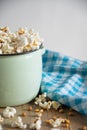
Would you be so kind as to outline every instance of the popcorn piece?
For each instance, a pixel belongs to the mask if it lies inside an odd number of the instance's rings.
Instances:
[[[52,101],[52,106],[56,111],[61,105],[61,104],[55,101]]]
[[[12,123],[11,125],[13,128],[17,127],[21,129],[26,129],[27,127],[27,125],[25,124],[23,124],[22,119],[21,117],[17,117],[17,120]]]
[[[4,119],[0,114],[0,122],[1,124],[4,120]]]
[[[53,120],[55,119],[50,119],[45,122],[49,124],[53,127],[53,128],[58,127],[60,126],[62,121],[61,118],[56,118],[58,119]]]
[[[42,103],[40,101],[39,106],[43,108],[44,109],[50,110],[49,109],[51,108],[52,102],[50,101]]]
[[[41,124],[42,122],[40,118],[37,118],[34,122],[30,124],[30,129],[34,129],[39,130],[41,128]]]
[[[28,36],[28,41],[31,45],[33,43],[35,39],[34,40],[34,36],[30,35],[32,36]]]
[[[13,48],[14,47],[9,46],[9,44],[4,44],[2,48],[2,52],[5,54],[10,54],[12,52]]]
[[[6,41],[4,39],[0,38],[0,43],[4,43]]]
[[[29,32],[29,34],[33,35],[34,31],[34,29],[30,29]]]
[[[0,130],[2,130],[3,129],[0,123]]]
[[[32,49],[32,50],[39,49],[39,42],[38,42],[34,40],[30,45]]]
[[[20,46],[23,46],[21,47],[28,45],[28,39],[24,36],[20,36],[19,38],[19,42]]]
[[[24,34],[25,32],[26,31],[22,28],[19,28],[18,33],[20,35]]]
[[[43,95],[39,95],[39,97],[36,97],[35,100],[35,104],[37,105],[42,102],[45,102],[46,100],[46,93],[41,94]]]
[[[3,112],[3,116],[7,118],[14,117],[14,116],[16,113],[16,109],[12,107],[7,107]]]
[[[35,103],[37,106],[41,101],[41,99],[37,97],[34,99],[36,100]]]
[[[5,27],[0,28],[0,30],[4,32],[8,32],[9,30],[9,28],[7,26]]]
[[[22,53],[23,51],[23,47],[18,47],[16,50],[17,53]]]
[[[29,43],[28,45],[27,45],[23,48],[23,52],[32,51],[32,49]]]
[[[50,124],[54,127],[59,127],[61,124],[61,119],[56,119],[55,121],[51,121]]]

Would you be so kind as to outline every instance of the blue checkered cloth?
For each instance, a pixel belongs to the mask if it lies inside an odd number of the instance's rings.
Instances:
[[[51,99],[59,102],[70,107],[71,107],[77,111],[83,114],[87,114],[87,62],[83,61],[73,58],[69,57],[57,52],[49,51],[51,50],[46,50],[45,54],[43,56],[43,72],[42,77],[41,90],[42,94],[44,92],[46,92],[48,97]]]

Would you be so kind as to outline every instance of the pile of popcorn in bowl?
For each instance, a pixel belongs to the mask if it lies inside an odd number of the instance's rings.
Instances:
[[[1,28],[0,29],[0,54],[17,54],[22,53],[29,52],[40,49],[43,45],[42,46],[43,42],[43,40],[44,39],[40,38],[39,33],[35,32],[33,29],[29,29],[29,30],[26,28],[20,28],[15,32],[10,32],[12,31],[8,28],[10,27],[3,27]]]

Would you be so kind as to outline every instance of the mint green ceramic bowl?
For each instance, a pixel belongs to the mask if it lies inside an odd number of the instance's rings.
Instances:
[[[42,54],[44,53],[45,49],[43,48],[44,49],[40,49],[33,52],[13,55],[0,55],[0,107],[10,106],[14,106],[23,104],[28,102],[35,98],[36,94],[37,95],[40,88],[40,86],[42,75]]]

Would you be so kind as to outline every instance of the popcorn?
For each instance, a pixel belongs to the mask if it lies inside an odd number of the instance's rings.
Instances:
[[[51,108],[52,102],[50,101],[42,103],[40,101],[39,106],[43,108],[44,109],[50,110],[49,109]]]
[[[68,128],[70,125],[70,120],[65,118],[60,118],[62,117],[58,118],[53,118],[45,121],[46,123],[51,125],[53,128],[57,128],[57,127],[61,126],[61,123],[63,127]]]
[[[0,43],[4,43],[5,41],[1,36],[0,39]]]
[[[7,26],[5,27],[0,28],[1,31],[5,32],[9,32],[9,28]]]
[[[3,116],[7,118],[9,118],[14,117],[14,116],[16,113],[16,109],[12,107],[7,107],[3,112]]]
[[[55,101],[52,101],[52,106],[56,111],[61,105],[61,104]]]
[[[35,100],[35,104],[37,105],[42,102],[45,102],[46,100],[46,93],[41,94],[43,95],[39,95],[39,97],[36,97]]]
[[[19,28],[18,33],[19,35],[23,35],[25,32],[26,31],[22,28]]]
[[[3,44],[2,49],[2,53],[10,54],[12,52],[13,48],[14,47],[9,46],[9,44]]]
[[[34,31],[34,29],[30,29],[29,32],[29,34],[33,35]]]
[[[31,45],[33,43],[35,39],[34,40],[34,36],[30,35],[32,36],[28,36],[28,41]]]
[[[4,120],[4,119],[0,114],[0,122],[1,124]]]
[[[53,120],[55,119],[50,119],[46,121],[46,122],[52,126],[53,128],[58,127],[61,125],[62,121],[62,119],[60,118],[56,118],[58,119]]]
[[[38,44],[34,42],[35,43],[30,44],[32,50],[39,49],[39,45]]]
[[[26,129],[27,128],[27,124],[23,124],[22,119],[21,117],[17,117],[17,121],[16,119],[11,125],[14,129],[16,127],[22,129]]]
[[[29,42],[28,41],[27,37],[26,37],[22,35],[22,36],[19,37],[19,42],[20,46],[24,46],[28,45]]]
[[[22,53],[23,51],[23,47],[18,47],[16,50],[17,53]]]
[[[30,129],[34,129],[39,130],[41,128],[41,124],[42,122],[40,118],[36,118],[36,120],[32,123],[30,125]]]
[[[28,32],[27,28],[23,29],[25,28],[19,28],[18,31],[17,31],[13,33],[10,31],[8,27],[3,27],[5,28],[0,28],[0,51],[1,49],[0,54],[12,54],[21,53],[25,52],[32,51],[39,49],[41,46],[43,41],[40,37],[38,33],[37,34],[34,30],[30,29]]]
[[[48,94],[44,93],[43,94],[38,96],[38,97],[35,98],[35,104],[38,105],[44,109],[45,109],[49,110],[52,106],[56,111],[61,105],[61,104],[55,101],[46,101],[47,99],[46,100],[47,95]]]

